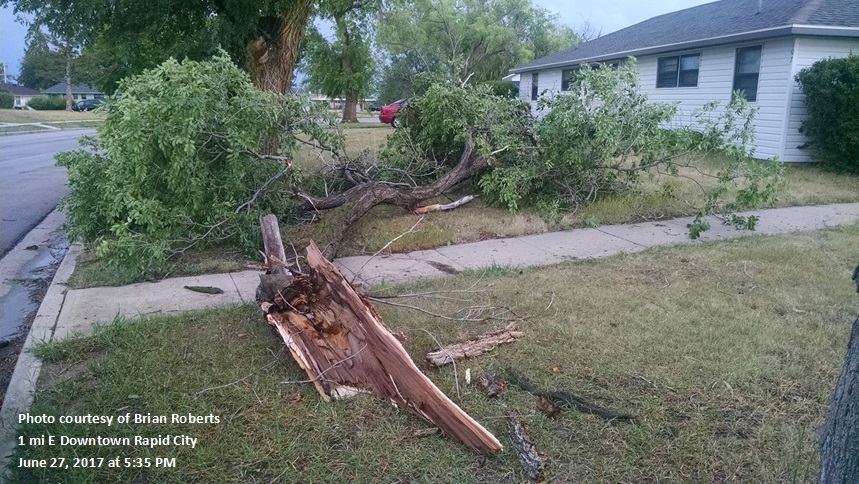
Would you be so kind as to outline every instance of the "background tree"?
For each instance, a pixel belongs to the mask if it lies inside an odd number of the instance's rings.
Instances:
[[[39,0],[0,0],[0,5],[13,4],[16,12],[27,12],[44,21],[49,32],[62,36],[57,28],[71,13],[80,28],[83,43],[106,55],[99,56],[106,65],[102,70],[103,77],[99,87],[108,92],[114,91],[120,79],[155,66],[169,57],[199,59],[209,58],[221,46],[241,63],[245,64],[257,86],[278,93],[289,92],[302,38],[314,6],[314,0],[272,0],[257,2],[245,2],[222,0],[153,0],[145,2],[134,0],[54,0],[47,2]]]
[[[310,87],[330,97],[344,97],[344,101],[342,122],[357,122],[356,107],[361,98],[368,93],[373,76],[374,63],[371,51],[372,23],[378,10],[378,0],[323,0],[319,7],[319,18],[332,21],[334,29],[334,40],[329,42],[316,28],[311,28],[305,40],[307,73]]]
[[[19,77],[19,83],[28,87],[41,90],[54,85],[63,80],[64,75],[62,54],[50,48],[46,34],[38,30],[30,32],[21,66]]]
[[[28,41],[24,56],[22,60],[19,81],[22,85],[36,89],[45,89],[65,80],[65,66],[66,60],[58,49],[50,44],[48,35],[37,28],[28,34]],[[93,49],[84,48],[79,55],[74,56],[72,60],[71,75],[74,84],[84,84],[95,85],[100,78],[99,71],[101,63]]]
[[[404,79],[404,68],[410,69],[413,74],[424,71],[440,72],[449,82],[461,81],[471,76],[477,82],[502,78],[514,66],[544,55],[576,45],[580,39],[570,28],[558,24],[556,16],[544,9],[535,6],[528,0],[418,0],[413,2],[394,2],[382,18],[378,33],[378,43],[391,53],[397,66],[388,72],[397,75],[398,82]],[[403,63],[404,58],[413,62]]]

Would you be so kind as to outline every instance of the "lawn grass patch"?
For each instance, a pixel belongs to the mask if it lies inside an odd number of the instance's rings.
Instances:
[[[10,126],[0,126],[0,133],[12,133],[21,132],[44,131],[48,131],[49,129],[42,126],[30,125],[14,125]]]
[[[17,123],[34,123],[64,121],[90,121],[95,120],[100,121],[106,118],[105,113],[85,112],[59,111],[16,110],[13,109],[9,110],[0,110],[0,122]]]
[[[817,475],[817,435],[842,362],[850,327],[856,312],[856,296],[849,279],[859,248],[859,224],[831,230],[650,249],[640,253],[525,270],[473,271],[443,280],[421,281],[397,288],[370,288],[371,293],[472,290],[446,298],[424,297],[408,302],[447,315],[471,304],[460,299],[473,297],[486,304],[514,306],[517,314],[531,316],[520,324],[525,338],[458,365],[458,380],[452,367],[429,369],[422,357],[439,343],[448,344],[503,326],[504,322],[458,323],[383,304],[375,305],[391,328],[406,335],[405,349],[434,382],[467,412],[497,435],[505,446],[503,453],[485,460],[441,435],[417,436],[427,426],[404,411],[369,397],[324,404],[309,384],[287,383],[306,379],[252,305],[144,320],[105,327],[96,336],[39,347],[38,354],[48,358],[32,413],[117,415],[126,413],[220,415],[219,425],[58,426],[27,425],[22,435],[130,436],[186,433],[201,439],[198,448],[18,448],[18,456],[33,458],[50,455],[154,457],[177,457],[177,469],[17,471],[24,483],[51,478],[77,482],[297,482],[520,482],[523,478],[507,435],[505,416],[513,414],[522,417],[539,451],[546,455],[548,482],[698,482],[731,481],[754,482],[813,481]],[[491,401],[463,381],[463,372],[470,367],[473,379],[487,369],[500,371],[511,366],[546,390],[566,389],[607,407],[636,414],[636,423],[610,423],[569,410],[552,419],[534,410],[535,398],[512,387]]]
[[[178,277],[203,274],[235,272],[247,269],[247,265],[260,262],[248,259],[239,251],[221,248],[214,248],[201,251],[187,251],[169,264],[162,270],[147,275],[147,280],[154,281],[170,277]],[[140,277],[132,270],[110,265],[106,259],[96,256],[94,248],[89,247],[80,254],[74,271],[68,282],[69,287],[75,289],[104,286],[120,286],[140,282]]]

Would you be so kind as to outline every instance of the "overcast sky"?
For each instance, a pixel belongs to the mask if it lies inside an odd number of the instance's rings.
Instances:
[[[638,0],[534,0],[536,4],[557,13],[562,23],[566,24],[578,31],[586,22],[596,31],[606,34],[634,24],[658,15],[706,3],[714,0],[660,0],[653,2]],[[23,56],[26,31],[26,27],[17,23],[10,6],[0,10],[0,61],[7,64],[10,73],[17,73],[20,67],[20,61]]]

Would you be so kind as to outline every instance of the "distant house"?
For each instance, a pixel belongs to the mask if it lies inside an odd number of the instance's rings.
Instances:
[[[73,101],[76,102],[81,100],[105,98],[105,94],[88,85],[72,85],[72,93]],[[42,93],[51,96],[66,95],[66,82],[61,82],[42,91]]]
[[[742,90],[751,104],[759,109],[755,122],[756,138],[755,143],[756,157],[776,157],[786,162],[811,162],[809,151],[797,149],[807,140],[799,131],[800,124],[807,115],[803,95],[794,77],[802,69],[821,59],[859,54],[859,0],[722,0],[656,17],[515,68],[509,72],[521,75],[520,97],[536,108],[536,100],[545,92],[565,92],[576,67],[583,64],[620,63],[630,56],[636,56],[641,88],[653,102],[680,101],[679,123],[688,122],[692,112],[709,101],[728,102],[734,90]]]
[[[36,90],[10,83],[0,83],[0,89],[12,93],[14,97],[14,108],[20,109],[25,107],[33,97],[41,96],[43,94]]]

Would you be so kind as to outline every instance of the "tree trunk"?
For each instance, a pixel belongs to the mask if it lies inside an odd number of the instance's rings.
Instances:
[[[66,91],[65,95],[66,105],[66,111],[71,111],[72,107],[72,78],[71,74],[72,60],[72,50],[70,46],[66,45],[65,52],[65,71],[64,80],[66,84]]]
[[[298,275],[287,285],[280,285],[268,275],[262,277],[258,293],[261,297],[260,305],[269,324],[278,332],[295,360],[308,375],[309,380],[324,399],[348,397],[365,391],[407,410],[443,430],[446,435],[461,442],[485,455],[490,455],[503,449],[499,441],[446,396],[421,372],[369,302],[355,291],[333,264],[324,258],[316,246],[312,243],[307,249],[307,273]]]
[[[821,467],[820,482],[825,484],[836,483],[859,483],[859,315],[853,324],[845,362],[835,388],[827,419],[823,431],[820,448],[821,458]]]
[[[258,37],[250,42],[247,48],[249,70],[256,85],[262,89],[284,94],[290,92],[294,73],[294,68],[298,58],[301,43],[303,38],[313,5],[313,0],[294,0],[279,22],[276,32],[272,32],[268,35]]]
[[[347,93],[346,96],[343,109],[342,123],[358,123],[357,114],[358,95],[355,93]]]

